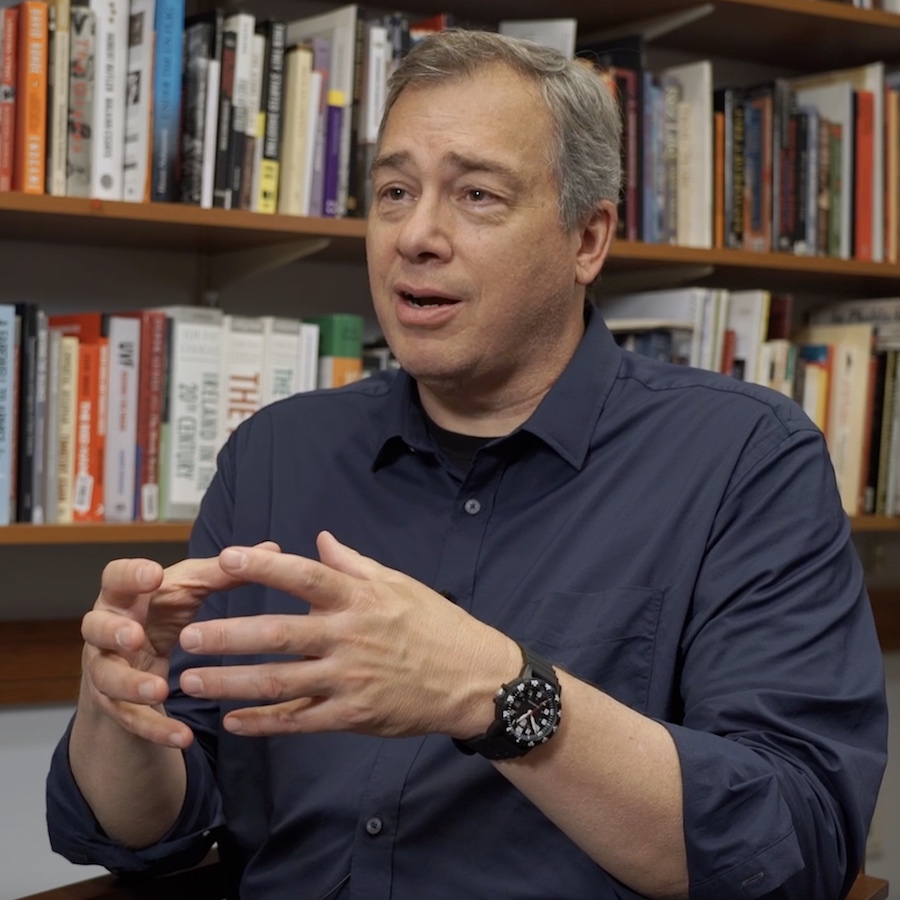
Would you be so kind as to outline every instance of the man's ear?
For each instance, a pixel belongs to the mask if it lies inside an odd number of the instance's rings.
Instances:
[[[617,217],[617,207],[610,201],[602,201],[579,231],[580,243],[576,258],[576,283],[583,285],[589,285],[597,278],[609,252],[616,231]]]

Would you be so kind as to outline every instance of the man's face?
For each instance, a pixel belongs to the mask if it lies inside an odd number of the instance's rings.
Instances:
[[[582,232],[567,233],[560,226],[557,183],[551,162],[553,120],[535,87],[503,65],[495,65],[470,79],[405,89],[390,112],[373,173],[374,198],[368,224],[367,247],[369,275],[376,313],[388,343],[403,367],[415,377],[423,389],[438,394],[463,391],[473,400],[499,401],[546,389],[568,360],[582,333],[583,285],[592,279],[581,258]]]

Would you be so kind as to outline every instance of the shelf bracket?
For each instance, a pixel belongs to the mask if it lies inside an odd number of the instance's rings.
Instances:
[[[599,280],[592,289],[593,296],[599,298],[606,296],[666,288],[678,284],[690,284],[708,278],[714,274],[715,268],[711,265],[684,265],[651,267],[619,272],[614,271],[601,275]]]
[[[198,275],[198,304],[205,306],[218,306],[218,294],[225,288],[251,275],[295,262],[320,252],[329,246],[330,238],[318,237],[283,243],[251,247],[205,254],[201,254]]]
[[[702,3],[694,6],[655,16],[629,21],[619,25],[578,37],[578,45],[587,46],[593,43],[600,43],[628,36],[640,34],[646,42],[650,42],[688,25],[712,13],[715,7],[713,3]]]

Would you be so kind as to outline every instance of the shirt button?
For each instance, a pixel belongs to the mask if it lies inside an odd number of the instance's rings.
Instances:
[[[368,834],[372,836],[378,835],[383,830],[383,823],[381,819],[377,817],[372,817],[367,822],[365,827]]]
[[[479,513],[481,509],[481,504],[476,498],[469,498],[464,505],[464,510],[470,515],[475,515]]]

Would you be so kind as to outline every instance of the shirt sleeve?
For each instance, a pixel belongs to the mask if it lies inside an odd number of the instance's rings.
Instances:
[[[195,742],[185,753],[187,776],[187,793],[180,815],[168,833],[160,842],[142,850],[132,850],[112,840],[104,833],[79,789],[70,768],[68,754],[71,723],[54,751],[47,781],[47,819],[51,848],[73,863],[100,865],[118,874],[137,874],[156,875],[199,864],[216,839],[216,832],[223,822],[221,806],[208,763],[200,746]]]
[[[861,568],[837,493],[833,469],[820,433],[807,427],[762,446],[748,446],[716,515],[694,593],[692,614],[683,636],[681,694],[684,712],[681,724],[665,723],[677,745],[683,777],[684,824],[692,899],[777,897],[786,900],[843,896],[859,869],[886,758],[887,718],[881,655]]]
[[[216,664],[216,658],[190,657],[177,651],[173,655],[170,677],[170,696],[166,703],[167,713],[189,724],[197,739],[184,753],[187,770],[187,792],[181,813],[167,835],[150,847],[136,851],[123,846],[106,836],[78,787],[69,765],[68,748],[71,723],[54,751],[46,786],[47,820],[51,847],[73,863],[100,865],[118,874],[157,875],[194,865],[200,862],[217,838],[217,832],[224,824],[222,805],[215,777],[216,746],[220,714],[217,704],[188,697],[178,689],[179,674],[187,665]],[[215,555],[227,540],[232,504],[227,482],[232,469],[228,453],[224,449],[219,458],[219,468],[205,497],[191,539],[189,556],[202,557]],[[197,618],[210,618],[223,613],[226,595],[216,594],[206,600]]]

